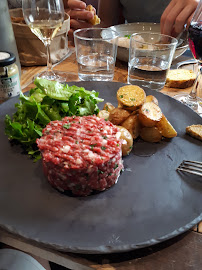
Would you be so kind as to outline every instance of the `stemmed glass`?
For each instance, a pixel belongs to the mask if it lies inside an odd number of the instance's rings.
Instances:
[[[190,93],[191,94],[186,94],[176,95],[175,98],[190,107],[200,115],[202,115],[202,99],[198,97],[197,98],[197,93],[200,87],[202,87],[202,0],[200,0],[200,1],[194,14],[190,25],[188,30],[188,34],[189,46],[192,53],[198,64],[198,73],[193,87]]]
[[[62,0],[23,0],[22,3],[23,16],[27,24],[31,30],[44,44],[47,50],[47,70],[38,76],[44,78],[51,80],[64,81],[64,79],[58,71],[53,71],[50,50],[50,46],[51,42],[61,28],[64,21],[64,8]]]

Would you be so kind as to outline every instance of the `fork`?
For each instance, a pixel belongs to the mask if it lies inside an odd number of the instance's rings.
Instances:
[[[187,172],[195,175],[202,176],[202,162],[196,161],[183,160],[183,162],[178,166],[177,170],[180,171]]]

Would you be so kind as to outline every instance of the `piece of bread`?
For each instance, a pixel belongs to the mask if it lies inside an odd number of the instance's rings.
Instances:
[[[15,17],[11,16],[11,20],[13,23],[17,23],[26,24],[24,18],[22,17]]]
[[[92,5],[88,5],[86,8],[86,10],[91,11],[94,13],[94,17],[88,21],[93,25],[101,24],[100,23],[100,19],[96,14],[94,9]]]
[[[198,124],[199,125],[195,125],[187,126],[186,129],[186,133],[193,137],[202,141],[202,125]]]
[[[172,88],[183,88],[181,89],[187,88],[193,85],[194,82],[196,78],[196,74],[191,70],[183,69],[172,69],[174,70],[169,70],[167,75],[166,82],[166,86]]]

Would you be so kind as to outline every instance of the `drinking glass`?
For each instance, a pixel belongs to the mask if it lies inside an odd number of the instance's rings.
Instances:
[[[64,79],[61,72],[53,71],[50,50],[50,46],[51,42],[61,28],[64,21],[64,11],[63,0],[22,0],[22,6],[23,14],[25,21],[31,30],[44,44],[47,50],[47,70],[39,75],[39,77],[44,78],[50,80],[64,81]]]
[[[114,71],[116,59],[118,39],[118,33],[110,29],[102,28],[82,28],[84,29],[79,29],[74,32],[74,40],[75,44],[76,54],[78,65],[78,75],[80,80],[89,81],[108,81],[113,80],[114,75]]]
[[[143,32],[141,33],[136,33],[131,35],[130,40],[129,56],[128,69],[128,83],[137,85],[141,87],[146,87],[153,90],[160,90],[165,86],[166,76],[172,62],[173,57],[177,43],[177,39],[169,36],[157,33],[147,32]]]
[[[197,60],[198,64],[198,73],[193,87],[190,93],[188,94],[181,94],[174,96],[176,99],[189,106],[190,107],[200,115],[202,115],[202,99],[196,96],[199,90],[201,86],[202,88],[202,0],[200,0],[200,1],[196,9],[190,24],[188,31],[188,36],[189,46],[194,58]]]

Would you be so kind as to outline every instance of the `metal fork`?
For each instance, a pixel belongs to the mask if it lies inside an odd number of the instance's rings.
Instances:
[[[195,175],[202,176],[202,162],[196,161],[183,160],[183,162],[178,166],[177,170],[180,171],[187,172]]]

